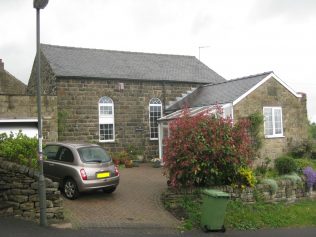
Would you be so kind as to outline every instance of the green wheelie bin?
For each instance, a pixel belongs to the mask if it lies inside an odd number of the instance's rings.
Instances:
[[[224,226],[225,211],[226,211],[227,204],[229,200],[230,196],[228,193],[223,192],[219,190],[210,189],[206,189],[202,191],[202,201],[203,199],[201,213],[202,211],[201,220],[201,228],[205,231],[220,231],[225,232],[226,230]]]

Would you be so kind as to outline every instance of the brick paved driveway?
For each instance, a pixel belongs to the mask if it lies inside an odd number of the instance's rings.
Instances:
[[[72,201],[64,199],[66,217],[71,223],[74,228],[104,227],[115,228],[159,228],[168,229],[176,227],[179,223],[171,214],[163,209],[160,199],[160,194],[166,187],[166,179],[162,174],[162,169],[158,168],[153,168],[148,164],[141,164],[141,166],[129,169],[125,168],[120,170],[121,175],[120,184],[115,192],[111,194],[105,194],[102,192],[90,193],[81,195],[77,200]]]

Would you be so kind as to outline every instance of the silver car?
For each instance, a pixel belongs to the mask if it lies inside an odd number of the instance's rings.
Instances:
[[[113,163],[111,158],[104,149],[97,145],[91,144],[59,143],[49,143],[43,148],[43,153],[46,158],[44,162],[44,175],[56,182],[59,182],[61,188],[65,195],[69,199],[76,199],[79,195],[80,192],[101,189],[106,193],[111,193],[115,190],[119,183],[119,173],[117,168]]]

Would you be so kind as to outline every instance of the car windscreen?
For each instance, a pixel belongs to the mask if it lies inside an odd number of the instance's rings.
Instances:
[[[105,150],[99,147],[84,147],[78,149],[79,154],[82,161],[82,162],[87,163],[91,163],[95,162],[102,163],[111,161],[111,159],[109,155],[107,154]]]

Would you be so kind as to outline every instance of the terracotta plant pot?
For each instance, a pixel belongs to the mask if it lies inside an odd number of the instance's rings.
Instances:
[[[125,163],[125,167],[128,168],[132,168],[133,166],[133,161],[131,160],[126,160]]]

